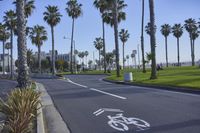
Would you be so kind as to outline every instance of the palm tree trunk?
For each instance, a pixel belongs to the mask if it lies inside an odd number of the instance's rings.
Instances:
[[[125,68],[125,64],[124,51],[124,41],[123,44],[123,52],[122,50],[123,56],[123,70]]]
[[[142,63],[143,67],[143,73],[146,73],[145,62],[144,48],[144,34],[143,36],[144,32],[143,34],[144,30],[144,0],[142,0],[142,21],[141,34],[141,43],[142,57],[142,61],[143,65]]]
[[[105,40],[105,24],[102,18],[102,22],[103,36],[103,46],[104,60],[104,73],[106,73],[106,53]]]
[[[8,72],[10,72],[10,53],[8,48]]]
[[[178,57],[177,55],[178,61],[178,66],[180,66],[180,56],[179,43],[179,38],[177,38],[177,49]]]
[[[120,72],[119,57],[119,49],[118,34],[118,17],[117,4],[117,0],[115,0],[114,3],[114,14],[113,12],[114,20],[114,28],[115,42],[116,56],[116,62],[117,72],[116,70],[117,77],[120,77]]]
[[[3,49],[2,47],[3,51],[3,66],[2,69],[4,75],[5,73],[5,41],[3,39]]]
[[[101,66],[100,53],[100,48],[99,50],[99,70],[101,70]]]
[[[71,57],[70,62],[70,69],[72,75],[73,73],[73,67],[72,63],[73,59],[73,44],[74,30],[74,17],[72,20],[72,28],[71,41],[71,55],[70,59]]]
[[[193,42],[191,34],[190,35],[190,39],[191,51],[191,56],[192,62],[192,66],[194,66],[193,53]]]
[[[40,75],[41,73],[41,46],[38,46],[38,58],[39,70]]]
[[[55,56],[54,43],[54,28],[52,25],[51,27],[52,41],[52,75],[55,76]]]
[[[166,65],[168,68],[168,52],[167,41],[167,37],[165,37],[165,43],[166,55]]]
[[[18,77],[17,82],[18,80],[18,86],[21,88],[25,88],[29,86],[30,84],[29,80],[29,76],[27,64],[27,53],[26,36],[25,32],[26,30],[24,8],[24,4],[25,6],[24,0],[17,0],[16,3],[17,20],[17,26],[18,40],[17,38],[18,44],[18,59],[19,63],[18,72]]]
[[[155,31],[155,27],[154,29],[155,24],[155,20],[154,7],[154,0],[149,0],[150,17],[150,26],[151,24],[150,29],[151,33],[150,34],[151,46],[152,60],[151,75],[150,79],[156,79],[157,77],[156,62],[156,44]]]
[[[192,49],[193,47],[192,52],[192,60],[193,64],[191,65],[195,66],[195,47],[194,49],[195,44],[195,40],[193,38],[193,41],[192,46],[193,44]]]
[[[11,36],[10,40],[11,44],[11,79],[15,78],[13,76],[13,30],[12,29],[10,30],[11,34],[10,32]]]

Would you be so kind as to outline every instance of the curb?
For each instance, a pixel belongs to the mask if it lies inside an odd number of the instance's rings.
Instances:
[[[42,93],[41,100],[42,107],[40,108],[42,113],[41,114],[38,118],[37,121],[42,125],[37,126],[37,133],[46,133],[44,132],[51,133],[70,133],[70,131],[57,109],[55,107],[51,98],[46,90],[42,84],[38,83],[35,84],[37,85],[39,92],[41,92]]]
[[[119,81],[115,81],[107,79],[103,78],[105,79],[102,79],[103,81],[117,84],[129,85],[134,86],[143,87],[147,87],[155,89],[163,90],[172,91],[186,93],[195,94],[200,95],[200,90],[193,90],[195,89],[191,90],[193,89],[191,88],[178,87],[166,86],[152,85],[142,84],[129,82]]]

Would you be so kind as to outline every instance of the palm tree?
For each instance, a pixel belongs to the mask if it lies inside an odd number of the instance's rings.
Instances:
[[[125,67],[124,62],[125,64],[124,58],[125,60],[124,51],[125,43],[126,43],[129,37],[129,35],[128,30],[122,29],[121,30],[119,33],[120,40],[122,41],[123,47],[123,52],[122,50],[123,54],[123,69]]]
[[[151,71],[151,75],[150,79],[156,79],[157,77],[156,62],[156,44],[155,31],[156,33],[155,26],[155,20],[154,5],[154,0],[149,0],[149,4],[150,16],[150,37],[151,47],[152,61],[151,66],[152,64]]]
[[[17,0],[16,2],[16,6],[17,22],[17,26],[18,42],[18,59],[19,63],[18,72],[18,86],[21,88],[25,88],[30,84],[29,77],[28,69],[27,64],[27,53],[26,36],[25,31],[26,29],[25,12],[24,8],[25,2],[24,0]]]
[[[196,30],[194,30],[191,35],[193,48],[192,54],[193,52],[193,59],[195,63],[195,40],[199,37],[200,31]]]
[[[101,50],[103,47],[103,40],[100,36],[99,38],[96,38],[94,42],[95,49],[96,48],[99,52],[99,68],[101,68],[100,64],[100,60]]]
[[[78,57],[82,59],[82,63],[81,64],[82,68],[84,68],[84,60],[85,52],[79,52],[78,55]]]
[[[107,2],[104,0],[95,0],[94,3],[93,3],[96,8],[99,9],[100,12],[102,17],[102,26],[103,36],[102,34],[103,38],[103,50],[104,56],[103,54],[104,58],[104,73],[106,73],[106,52],[105,37],[105,23],[103,17],[104,12],[105,12],[108,7],[107,6]]]
[[[129,55],[127,55],[126,58],[128,65],[128,69],[129,67]]]
[[[116,70],[117,77],[120,77],[120,73],[119,58],[119,50],[118,33],[118,25],[121,21],[126,19],[126,14],[127,13],[123,12],[123,9],[127,6],[124,2],[124,0],[106,0],[107,3],[109,8],[104,12],[103,16],[104,20],[106,23],[111,25],[112,28],[114,26],[115,45],[116,55],[116,60],[117,72]]]
[[[31,29],[30,36],[29,36],[33,44],[35,44],[38,48],[38,59],[39,69],[39,73],[41,73],[41,47],[43,44],[43,42],[47,40],[47,33],[44,27],[42,26],[37,25],[35,26]]]
[[[11,51],[11,77],[13,80],[13,71],[14,67],[13,62],[13,32],[16,27],[16,13],[12,10],[8,10],[10,11],[5,12],[4,21],[7,27],[10,31],[10,37]]]
[[[191,51],[192,66],[196,65],[195,64],[194,57],[194,47],[193,43],[194,45],[192,37],[192,33],[195,33],[197,30],[198,29],[197,24],[195,20],[195,19],[190,18],[186,20],[185,19],[185,23],[184,26],[186,30],[189,34],[190,39]]]
[[[44,17],[44,21],[46,21],[49,26],[50,24],[51,29],[52,41],[52,73],[54,77],[55,74],[55,57],[54,42],[54,28],[61,20],[61,16],[62,16],[59,11],[57,6],[50,6],[50,5],[46,7],[47,11],[43,13]]]
[[[87,59],[87,58],[89,54],[89,52],[87,51],[84,52],[86,59],[86,66],[88,64]]]
[[[166,65],[168,68],[168,53],[167,40],[168,37],[171,32],[171,26],[169,24],[165,24],[161,26],[161,32],[162,34],[165,38],[165,43],[166,57]]]
[[[144,48],[144,8],[145,4],[144,0],[142,0],[142,18],[141,31],[141,47],[142,55],[142,59],[143,73],[146,73],[145,62]]]
[[[172,32],[175,37],[176,37],[177,41],[177,54],[178,66],[180,66],[180,57],[179,44],[179,40],[183,33],[183,26],[182,28],[181,24],[175,24],[172,28]]]
[[[7,71],[10,72],[10,55],[11,43],[7,42],[5,45],[5,49],[7,49],[8,55],[8,61],[7,64],[8,62],[8,67]]]
[[[5,43],[7,39],[8,39],[10,35],[9,32],[7,32],[5,24],[0,23],[0,41],[2,41],[3,56],[3,66],[2,69],[4,75],[5,73]]]
[[[29,68],[30,71],[32,69],[33,61],[34,60],[33,57],[33,53],[32,49],[28,49],[27,52],[27,64]]]
[[[76,1],[78,0],[69,0],[67,3],[67,7],[66,9],[68,16],[72,18],[72,27],[71,42],[71,58],[70,63],[71,61],[70,66],[70,70],[72,74],[73,72],[72,62],[73,52],[72,54],[73,48],[74,32],[74,23],[75,19],[76,19],[81,16],[82,12],[81,8],[82,4],[80,4]]]

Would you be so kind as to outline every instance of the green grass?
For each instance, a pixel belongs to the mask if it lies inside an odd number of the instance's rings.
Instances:
[[[170,67],[168,68],[164,68],[164,70],[158,71],[158,79],[152,80],[149,79],[150,75],[150,70],[147,70],[147,73],[143,73],[140,71],[133,70],[129,70],[121,71],[121,77],[116,77],[116,76],[113,72],[112,76],[111,76],[106,79],[113,80],[122,81],[124,72],[133,72],[133,75],[134,83],[142,84],[159,85],[164,86],[183,87],[191,88],[200,89],[200,68],[194,67]]]

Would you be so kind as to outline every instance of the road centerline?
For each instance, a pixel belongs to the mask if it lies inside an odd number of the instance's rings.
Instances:
[[[125,100],[128,98],[124,97],[114,94],[103,91],[93,88],[90,88],[90,90],[94,91],[108,95],[114,97]]]

